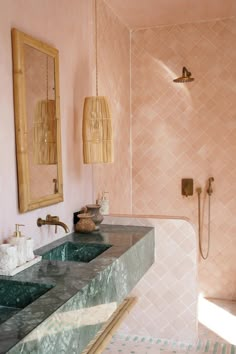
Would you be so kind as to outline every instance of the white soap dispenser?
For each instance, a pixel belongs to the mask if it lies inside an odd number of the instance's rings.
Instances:
[[[21,224],[15,224],[16,228],[16,229],[13,236],[10,239],[10,243],[16,246],[17,248],[17,265],[19,266],[25,263],[26,263],[27,258],[26,257],[26,237],[21,234],[20,227],[25,225]]]
[[[100,211],[102,215],[108,215],[109,213],[109,192],[103,192],[102,194],[101,203],[100,201],[101,206]]]

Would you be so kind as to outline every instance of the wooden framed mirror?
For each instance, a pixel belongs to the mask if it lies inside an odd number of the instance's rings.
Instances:
[[[14,94],[15,128],[18,184],[19,208],[20,212],[24,212],[63,201],[62,165],[61,156],[60,102],[59,89],[59,57],[58,50],[26,34],[12,28],[13,66]]]

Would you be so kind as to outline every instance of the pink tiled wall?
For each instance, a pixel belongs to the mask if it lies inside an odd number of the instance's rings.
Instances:
[[[120,213],[130,213],[131,209],[131,185],[132,181],[131,174],[131,155],[130,132],[131,127],[130,118],[130,34],[128,29],[120,21],[111,10],[102,0],[98,0],[98,52],[99,94],[108,96],[111,107],[113,122],[114,146],[114,163],[105,165],[96,165],[93,167],[94,181],[94,200],[101,191],[109,191],[110,207],[110,211]]]
[[[206,182],[209,176],[214,176],[211,215],[211,246],[209,260],[200,262],[199,277],[201,291],[207,296],[221,298],[236,299],[236,264],[235,260],[236,248],[236,221],[235,217],[236,203],[236,91],[236,68],[235,64],[236,54],[236,19],[231,19],[144,29],[132,32],[132,103],[133,195],[133,214],[172,215],[189,217],[195,224],[197,230],[197,196],[195,192],[193,197],[185,198],[181,196],[181,178],[194,178],[194,190],[198,185],[203,188],[205,212],[204,222],[206,226],[207,216]],[[183,65],[191,71],[195,81],[185,84],[175,84],[172,80],[181,75]],[[204,227],[204,240],[208,237]]]
[[[122,323],[118,333],[129,335],[150,336],[156,338],[164,338],[173,340],[194,343],[197,337],[197,302],[198,298],[197,273],[197,246],[196,242],[195,231],[190,223],[185,220],[165,217],[144,217],[140,216],[122,217],[112,217],[110,216],[105,218],[105,222],[110,224],[147,226],[151,226],[155,228],[155,262],[132,291],[131,296],[137,297],[137,303]]]

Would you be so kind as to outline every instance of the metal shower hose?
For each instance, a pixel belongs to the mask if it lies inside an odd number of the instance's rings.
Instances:
[[[201,257],[205,260],[207,259],[209,255],[210,245],[210,239],[211,227],[210,223],[211,215],[211,197],[212,196],[208,195],[208,242],[206,255],[203,254],[201,235],[201,189],[200,189],[197,191],[198,195],[198,227],[199,245],[199,249]]]

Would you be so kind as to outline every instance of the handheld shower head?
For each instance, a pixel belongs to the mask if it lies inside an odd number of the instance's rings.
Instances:
[[[195,79],[191,77],[191,72],[188,71],[186,67],[183,67],[182,74],[182,76],[173,80],[176,83],[185,83],[190,82],[194,80]]]

